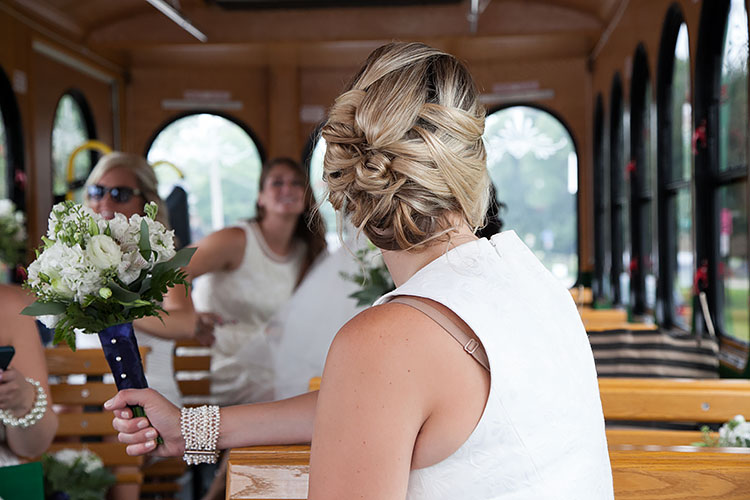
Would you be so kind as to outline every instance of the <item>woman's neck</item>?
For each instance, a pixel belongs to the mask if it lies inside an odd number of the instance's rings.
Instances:
[[[418,271],[434,260],[443,255],[448,251],[464,243],[478,239],[466,224],[461,224],[458,228],[446,234],[448,241],[442,238],[424,248],[417,251],[409,251],[399,250],[395,251],[381,250],[384,261],[394,282],[397,287],[403,284]]]
[[[261,233],[268,247],[276,254],[280,256],[286,256],[291,250],[294,235],[299,215],[287,216],[272,215],[268,214],[262,219],[258,223]]]

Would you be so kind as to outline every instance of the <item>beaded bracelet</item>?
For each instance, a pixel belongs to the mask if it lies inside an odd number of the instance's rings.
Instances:
[[[202,463],[216,463],[219,455],[217,447],[220,425],[220,415],[218,406],[211,405],[194,408],[181,408],[181,432],[185,442],[185,451],[182,459],[189,465],[194,465]]]
[[[24,416],[17,418],[13,416],[10,412],[4,410],[0,410],[0,420],[6,427],[16,427],[27,428],[35,424],[40,421],[46,412],[48,403],[46,393],[40,382],[28,377],[24,380],[36,387],[36,397],[33,405],[30,411]]]

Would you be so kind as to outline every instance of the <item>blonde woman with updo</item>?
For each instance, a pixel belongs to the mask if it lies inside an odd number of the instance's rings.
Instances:
[[[144,206],[151,201],[158,205],[157,220],[169,228],[167,206],[158,194],[157,179],[153,169],[142,156],[121,152],[114,152],[103,156],[94,167],[85,184],[85,202],[91,209],[109,220],[119,213],[128,218],[135,214],[144,215]],[[169,313],[162,318],[148,317],[134,321],[134,328],[139,345],[151,348],[145,359],[147,381],[150,387],[154,388],[175,404],[181,404],[181,395],[174,378],[172,359],[175,340],[196,338],[206,345],[213,343],[212,333],[196,330],[197,316],[184,286],[176,286],[165,295],[163,307]],[[80,334],[76,340],[80,347],[99,346],[99,339],[94,335]]]
[[[471,76],[457,58],[419,43],[394,43],[379,48],[370,56],[348,90],[335,101],[322,134],[328,145],[323,167],[331,204],[379,247],[397,288],[346,324],[338,333],[329,350],[320,390],[278,402],[236,407],[184,409],[180,411],[151,390],[123,391],[105,405],[115,411],[114,425],[131,454],[184,455],[191,461],[212,460],[211,449],[255,445],[312,442],[309,500],[347,499],[470,500],[613,499],[613,487],[595,369],[587,337],[571,296],[512,231],[479,240],[473,233],[482,224],[487,204],[489,183],[482,138],[485,114]],[[143,404],[151,422],[133,418],[126,404]],[[145,436],[154,428],[164,439],[164,446]],[[202,446],[209,452],[195,454]]]

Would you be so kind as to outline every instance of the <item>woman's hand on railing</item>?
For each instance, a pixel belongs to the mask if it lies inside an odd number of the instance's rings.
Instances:
[[[157,456],[179,456],[184,453],[185,443],[180,430],[180,410],[157,392],[152,389],[127,389],[120,392],[104,404],[105,409],[112,410],[114,414],[113,427],[119,432],[118,437],[120,442],[128,445],[126,450],[129,455],[140,455],[151,453]],[[133,417],[133,412],[127,407],[136,405],[142,406],[147,417]],[[165,443],[157,445],[156,440],[159,435]]]

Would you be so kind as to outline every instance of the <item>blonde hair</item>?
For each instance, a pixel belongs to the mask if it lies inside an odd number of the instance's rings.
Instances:
[[[347,91],[337,98],[321,133],[327,144],[324,162],[324,175],[328,188],[328,197],[334,208],[345,216],[379,248],[391,250],[417,249],[451,230],[448,214],[458,214],[473,228],[482,227],[489,200],[489,178],[486,167],[486,153],[482,138],[485,116],[473,79],[464,65],[453,56],[420,43],[391,43],[377,49],[371,54]]]
[[[96,164],[86,181],[84,189],[86,193],[88,186],[96,184],[108,171],[117,168],[124,168],[133,173],[146,204],[153,201],[158,206],[157,220],[169,228],[169,221],[167,205],[158,194],[158,182],[154,170],[142,156],[123,152],[113,152],[103,156]]]

